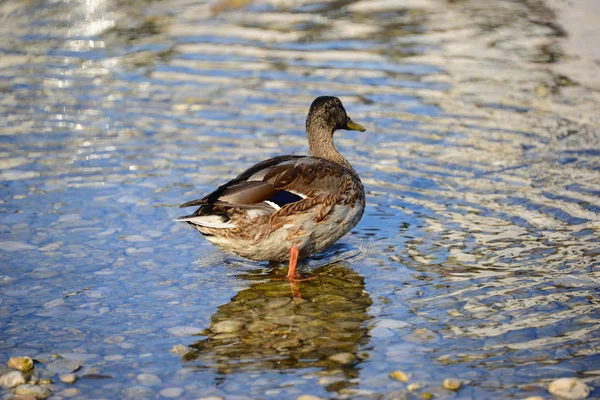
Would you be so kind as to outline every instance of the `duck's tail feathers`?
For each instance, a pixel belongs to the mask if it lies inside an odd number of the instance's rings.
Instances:
[[[233,228],[236,226],[232,222],[225,217],[217,215],[189,215],[187,216],[183,216],[176,219],[173,221],[182,222],[187,222],[192,224],[210,228],[221,229]]]

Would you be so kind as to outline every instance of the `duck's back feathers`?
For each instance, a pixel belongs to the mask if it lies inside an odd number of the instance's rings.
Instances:
[[[200,206],[193,215],[179,218],[178,220],[192,222],[189,217],[205,215],[211,215],[220,208],[254,209],[273,212],[285,206],[319,194],[334,194],[338,192],[344,176],[350,174],[358,180],[353,172],[340,165],[327,160],[315,157],[291,156],[279,156],[261,162],[253,166],[229,182],[221,186],[213,192],[203,198],[184,203],[180,207]]]

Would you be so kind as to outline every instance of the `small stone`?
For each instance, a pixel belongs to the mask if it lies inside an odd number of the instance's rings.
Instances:
[[[76,388],[67,388],[60,392],[56,393],[58,395],[63,397],[67,397],[67,398],[76,396],[80,394],[80,390]]]
[[[15,388],[14,393],[17,395],[29,395],[34,397],[37,399],[44,399],[50,396],[51,394],[50,390],[44,387],[28,384],[23,384]]]
[[[144,373],[142,374],[137,375],[137,379],[139,383],[145,386],[149,386],[156,385],[160,384],[162,381],[157,375]]]
[[[178,355],[182,355],[188,352],[188,348],[185,345],[179,344],[175,345],[170,349],[170,353]]]
[[[138,386],[132,386],[134,387],[129,387],[123,390],[123,395],[128,398],[135,398],[133,399],[142,398],[148,398],[153,397],[155,396],[155,392],[154,392],[149,388]]]
[[[297,396],[296,400],[322,400],[321,398],[316,396],[310,395],[302,395],[298,397]]]
[[[432,393],[426,392],[424,392],[419,395],[420,400],[421,399],[426,400],[430,400],[434,397]]]
[[[414,392],[423,387],[422,386],[422,385],[418,383],[412,383],[407,386],[407,390],[410,392]]]
[[[442,386],[446,389],[455,391],[459,390],[462,385],[461,381],[460,381],[456,379],[448,378],[443,380],[443,382]]]
[[[346,353],[341,353],[335,354],[327,358],[330,360],[341,364],[349,364],[355,361],[356,357],[355,355],[351,353],[345,352]]]
[[[398,370],[396,370],[390,374],[390,377],[394,379],[404,383],[408,382],[410,378],[410,374],[408,374],[402,371]]]
[[[53,383],[54,381],[50,378],[43,378],[45,379],[40,379],[39,382],[36,382],[40,385],[48,385]],[[34,384],[35,384],[35,380],[32,378],[29,383]]]
[[[34,364],[32,359],[29,357],[11,357],[7,363],[8,367],[19,370],[23,372],[26,372],[34,368]]]
[[[182,395],[184,391],[182,388],[168,388],[164,389],[159,392],[161,396],[165,397],[172,398],[178,397]]]
[[[171,328],[167,329],[167,332],[172,335],[178,337],[186,337],[191,336],[198,333],[198,332],[202,331],[202,328],[195,327],[189,326],[176,326]]]
[[[214,333],[231,333],[239,331],[244,325],[242,321],[234,320],[223,320],[212,325],[210,329]]]
[[[14,282],[14,278],[13,278],[9,276],[2,275],[1,277],[0,275],[0,285],[4,285],[9,284],[13,282]]]
[[[545,399],[541,396],[530,396],[532,397],[528,397],[525,399],[523,400],[543,400]]]
[[[60,376],[59,379],[61,382],[69,384],[74,384],[77,379],[77,375],[73,373],[69,373]]]
[[[46,369],[51,372],[58,374],[67,374],[75,371],[79,369],[84,364],[78,360],[64,359],[60,359],[53,362],[47,365],[46,364]]]
[[[584,399],[588,397],[590,393],[590,388],[581,380],[577,378],[560,378],[550,383],[548,390],[551,394],[557,397],[568,400],[573,400]]]
[[[10,389],[19,385],[26,383],[25,375],[20,371],[12,371],[0,377],[0,386],[4,389]]]

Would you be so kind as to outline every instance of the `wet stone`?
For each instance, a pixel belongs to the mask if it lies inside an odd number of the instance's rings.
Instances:
[[[149,388],[144,387],[140,386],[132,386],[134,387],[129,387],[123,390],[123,395],[128,398],[138,398],[155,397],[153,396],[155,392]]]
[[[179,344],[175,345],[170,349],[170,351],[172,354],[181,355],[185,354],[188,350],[188,349],[185,345]]]
[[[4,389],[10,389],[19,385],[26,383],[25,375],[20,371],[12,371],[5,374],[0,377],[0,386]]]
[[[146,373],[137,375],[137,379],[139,383],[145,386],[149,386],[156,385],[160,384],[162,382],[160,378],[156,375],[152,374],[144,374]]]
[[[418,383],[412,383],[408,385],[407,386],[407,390],[410,392],[414,392],[422,388],[422,385]]]
[[[322,400],[321,398],[316,396],[310,395],[302,395],[298,397],[297,396],[296,400]]]
[[[346,353],[341,353],[335,354],[329,357],[329,360],[342,364],[349,364],[355,361],[356,357],[354,354],[345,352]]]
[[[184,391],[182,388],[177,388],[173,387],[175,388],[166,388],[160,391],[160,395],[164,397],[171,398],[176,398],[182,395]]]
[[[39,386],[28,384],[24,384],[16,387],[14,393],[18,395],[30,395],[38,399],[44,399],[50,396],[51,394],[50,390],[47,388]]]
[[[274,309],[283,307],[291,303],[291,299],[289,298],[276,298],[268,301],[264,306],[265,309]]]
[[[405,383],[409,381],[410,377],[410,375],[402,371],[398,370],[396,370],[390,374],[390,377],[401,382],[403,382]]]
[[[67,374],[75,371],[79,369],[83,364],[83,362],[78,360],[61,359],[46,365],[46,369],[51,372],[58,374]]]
[[[202,328],[187,326],[178,326],[167,329],[167,332],[172,335],[178,337],[186,337],[191,336],[198,333],[203,330],[202,329]]]
[[[443,380],[443,384],[442,385],[445,389],[452,390],[454,391],[459,390],[462,385],[461,381],[460,381],[456,379],[448,378]]]
[[[59,380],[64,383],[71,384],[75,383],[75,382],[77,379],[77,375],[73,373],[67,373],[69,374],[64,374],[59,377]]]
[[[244,325],[243,321],[233,320],[223,320],[212,325],[210,330],[214,333],[231,333],[239,331]]]
[[[23,372],[26,372],[34,368],[34,364],[32,359],[29,357],[11,357],[8,361],[7,365],[11,368],[16,369]]]
[[[548,390],[551,394],[562,399],[569,400],[573,400],[584,399],[588,397],[590,393],[590,388],[581,380],[577,378],[560,378],[550,383]]]
[[[81,393],[79,389],[77,388],[68,388],[56,393],[56,395],[68,398],[77,396]]]

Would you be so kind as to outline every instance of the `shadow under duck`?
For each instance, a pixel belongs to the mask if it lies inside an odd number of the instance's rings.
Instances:
[[[193,214],[181,217],[176,221],[187,222],[217,247],[226,252],[257,261],[289,261],[287,280],[296,281],[296,265],[298,260],[322,251],[350,231],[361,219],[365,206],[365,192],[359,176],[350,164],[335,147],[333,141],[334,132],[339,129],[365,131],[364,127],[352,121],[337,97],[323,96],[315,99],[311,105],[306,122],[306,130],[311,156],[284,155],[272,158],[256,164],[203,198],[184,203],[180,207],[200,206]]]

